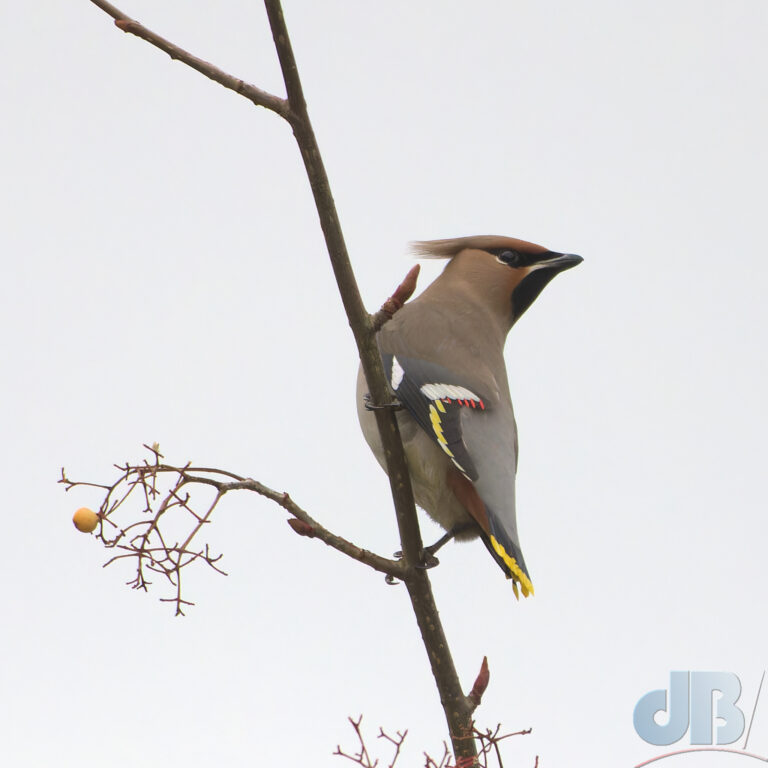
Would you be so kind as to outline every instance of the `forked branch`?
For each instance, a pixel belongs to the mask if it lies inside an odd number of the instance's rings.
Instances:
[[[424,768],[464,768],[471,765],[477,765],[481,768],[491,768],[493,758],[498,768],[504,768],[499,744],[504,740],[514,736],[528,735],[532,732],[530,728],[511,733],[502,733],[501,724],[497,725],[495,729],[487,728],[483,730],[478,729],[473,721],[471,725],[471,738],[480,746],[479,753],[474,763],[459,757],[453,762],[447,745],[443,741],[443,752],[438,760],[424,751]],[[363,768],[377,768],[383,764],[379,758],[372,755],[362,729],[362,715],[356,720],[350,716],[348,720],[354,730],[358,745],[356,751],[345,751],[339,744],[333,754],[347,759]],[[395,737],[389,734],[380,727],[377,739],[383,739],[391,744],[394,750],[387,768],[394,768],[400,756],[408,731],[397,731]],[[537,768],[539,763],[537,755],[533,768]]]
[[[99,526],[95,534],[106,548],[116,551],[104,566],[120,561],[133,561],[136,573],[128,583],[132,588],[147,591],[150,584],[149,574],[159,574],[173,586],[174,595],[161,601],[175,603],[177,615],[184,615],[183,607],[193,605],[182,593],[182,570],[195,562],[203,562],[217,572],[226,575],[219,564],[222,555],[212,556],[209,544],[199,542],[201,530],[211,522],[213,512],[224,495],[233,491],[252,491],[273,501],[293,516],[288,521],[297,534],[318,539],[334,549],[386,575],[391,580],[405,578],[406,566],[400,561],[388,559],[364,549],[333,533],[313,518],[286,493],[274,490],[255,480],[223,470],[190,465],[178,466],[164,463],[158,447],[145,445],[151,457],[138,464],[115,465],[120,475],[110,484],[79,482],[68,478],[63,469],[60,481],[67,490],[77,487],[97,487],[105,492],[98,510]]]
[[[264,107],[288,120],[290,111],[288,101],[250,84],[227,73],[210,63],[197,57],[154,32],[130,17],[115,6],[105,0],[91,0],[91,2],[103,10],[115,20],[115,25],[124,32],[135,35],[168,54],[172,58],[180,61],[225,87],[243,96],[256,105]]]
[[[365,310],[350,262],[330,186],[311,123],[280,0],[264,0],[288,98],[282,99],[233,77],[155,34],[105,0],[90,0],[114,19],[121,30],[138,36],[205,75],[286,119],[292,127],[311,187],[330,259],[341,297],[357,346],[373,405],[384,405],[391,399],[375,340],[376,321]],[[389,477],[403,554],[402,574],[430,662],[448,724],[456,761],[463,766],[477,764],[477,752],[471,729],[471,715],[477,703],[462,691],[425,570],[414,567],[419,563],[422,544],[408,471],[395,413],[390,409],[376,409],[376,416]],[[188,511],[189,504],[178,499],[183,487],[193,482],[210,485],[220,494],[254,481],[230,478],[226,491],[216,478],[204,481],[189,468],[168,468],[178,485],[162,513],[178,508]],[[161,571],[172,581],[179,576],[181,564],[205,557],[202,550],[172,547],[170,571]],[[158,564],[148,542],[158,530],[151,522],[136,533],[142,561],[153,567]],[[127,483],[145,476],[154,478],[165,471],[125,467],[123,481]],[[383,559],[366,563],[390,575],[395,567]],[[308,535],[314,521],[306,521],[293,511],[298,521],[298,532]],[[324,539],[317,527],[314,535],[343,552],[344,550],[329,532]],[[169,550],[161,542],[158,557]],[[209,518],[204,515],[198,519],[200,528]]]

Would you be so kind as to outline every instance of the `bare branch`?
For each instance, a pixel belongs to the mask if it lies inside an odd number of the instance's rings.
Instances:
[[[156,446],[145,446],[152,454],[151,460],[117,467],[120,477],[110,485],[69,480],[62,468],[61,483],[69,490],[76,487],[95,487],[106,491],[98,511],[99,527],[96,536],[106,548],[118,551],[105,563],[105,567],[120,560],[134,559],[136,568],[135,576],[128,583],[135,589],[147,590],[151,584],[145,571],[161,574],[174,588],[174,597],[161,599],[176,604],[176,615],[183,614],[182,606],[194,605],[182,596],[182,569],[198,561],[206,564],[216,572],[226,575],[217,563],[222,555],[212,555],[208,544],[200,545],[194,543],[203,528],[211,523],[213,514],[222,497],[231,491],[249,490],[273,501],[294,516],[290,520],[293,530],[302,535],[318,539],[345,555],[387,575],[389,579],[404,579],[408,570],[403,562],[388,559],[361,548],[325,528],[290,498],[289,494],[272,489],[255,480],[210,467],[178,466],[161,463],[162,456]],[[200,499],[186,489],[196,487],[212,489],[213,496],[199,512]],[[124,509],[129,517],[122,526],[118,518]],[[146,516],[136,519],[137,512]]]
[[[287,100],[271,94],[229,74],[208,62],[195,56],[145,27],[105,0],[91,0],[91,2],[115,19],[115,25],[124,32],[135,35],[168,54],[173,59],[178,60],[225,87],[243,96],[255,104],[276,113],[285,119],[289,119],[289,106]]]
[[[477,754],[471,728],[472,700],[463,694],[425,570],[415,567],[420,561],[422,543],[408,470],[395,413],[390,409],[376,409],[375,414],[382,442],[404,558],[401,564],[368,553],[326,531],[301,510],[291,508],[288,497],[263,487],[251,480],[231,478],[230,487],[219,486],[210,478],[188,477],[195,469],[166,467],[156,457],[154,473],[138,467],[125,467],[123,480],[108,488],[101,514],[107,516],[122,504],[138,484],[145,496],[148,514],[157,493],[157,474],[177,472],[182,485],[190,483],[209,484],[220,493],[239,488],[254,490],[278,502],[305,524],[298,532],[306,536],[310,530],[327,544],[387,574],[388,579],[401,578],[406,585],[444,709],[457,763],[476,764]],[[152,32],[104,0],[90,0],[114,18],[119,28],[143,39],[219,83],[284,117],[291,125],[303,160],[338,287],[356,343],[374,406],[392,401],[375,341],[376,325],[364,308],[346,248],[330,186],[309,116],[280,0],[264,0],[286,88],[287,101],[230,76]],[[173,557],[171,565],[153,560],[154,548],[149,548],[149,538],[160,534],[156,517],[145,530],[126,544],[125,532],[120,531],[113,546],[131,547],[138,540],[139,564],[135,587],[147,588],[142,568],[146,557],[151,571],[158,567],[177,586],[176,610],[181,613],[180,568],[205,555],[186,550],[193,539],[188,538],[185,546],[166,549]],[[192,513],[189,505],[174,492],[159,515],[180,509]],[[196,522],[195,534],[209,519],[212,508],[202,515],[192,514]],[[388,309],[394,312],[402,295],[397,290]],[[122,499],[116,489],[121,482],[126,490]],[[387,309],[383,311],[376,323],[386,322]]]
[[[349,754],[344,752],[339,745],[333,754],[339,756],[344,757],[358,764],[364,768],[375,768],[378,764],[378,759],[372,763],[360,728],[363,716],[361,714],[356,721],[351,717],[347,717],[354,730],[359,744],[359,750],[354,754]]]
[[[396,416],[391,409],[376,409],[375,413],[385,457],[404,559],[409,574],[404,579],[441,699],[456,757],[477,761],[474,739],[469,738],[472,708],[470,700],[463,693],[436,606],[426,570],[415,567],[419,562],[423,545],[415,509],[413,494]],[[372,320],[365,310],[350,262],[326,172],[310,120],[280,0],[264,0],[291,108],[291,123],[309,180],[341,298],[355,338],[373,405],[382,405],[392,401],[375,339]]]
[[[443,754],[439,762],[436,762],[430,755],[425,752],[424,754],[425,760],[425,768],[452,768],[450,765],[450,758],[451,754],[445,740],[443,743]]]
[[[289,512],[296,518],[312,528],[314,536],[334,549],[379,571],[395,578],[404,580],[408,572],[405,564],[398,560],[391,560],[359,547],[326,529],[293,501],[287,493],[283,493],[273,490],[254,480],[245,480],[239,484],[231,484],[231,489],[240,488],[254,491],[277,503]]]
[[[375,343],[372,322],[363,304],[347,250],[327,175],[308,113],[301,83],[283,13],[279,0],[265,0],[265,5],[284,79],[292,116],[291,122],[308,177],[338,288],[357,346],[373,403],[377,405],[385,404],[391,400],[383,370],[380,354]],[[376,411],[400,533],[402,550],[406,564],[412,566],[418,563],[422,545],[409,476],[395,415],[385,410]]]
[[[354,754],[350,754],[342,750],[338,744],[334,754],[348,759],[364,768],[377,768],[379,762],[378,758],[373,759],[370,755],[363,736],[361,726],[363,716],[361,715],[356,721],[351,717],[347,718],[354,730],[358,741],[359,747],[358,751]],[[408,731],[403,732],[397,731],[397,737],[390,736],[380,727],[377,738],[382,738],[389,742],[394,746],[394,754],[387,768],[394,768],[395,764],[400,756],[402,745],[407,735]]]
[[[495,756],[497,764],[499,768],[504,768],[499,743],[503,740],[515,736],[528,735],[532,732],[531,728],[521,730],[517,732],[502,734],[500,736],[501,724],[497,724],[496,728],[492,730],[488,727],[484,732],[477,729],[473,722],[472,729],[473,735],[480,745],[479,758],[482,762],[483,768],[488,768],[488,756],[492,751]],[[458,760],[455,768],[461,768]],[[538,756],[536,759],[538,765]]]
[[[424,751],[425,768],[470,768],[474,766],[489,768],[489,756],[494,756],[497,768],[504,768],[499,743],[505,739],[515,736],[531,734],[531,728],[511,733],[501,734],[501,723],[493,729],[478,730],[473,722],[471,732],[467,738],[478,741],[480,747],[479,754],[473,757],[468,755],[459,757],[452,764],[450,750],[445,742],[443,742],[443,754],[438,761]],[[353,728],[359,745],[357,751],[353,753],[345,752],[338,744],[333,754],[348,759],[364,768],[376,768],[379,764],[379,758],[372,757],[366,743],[361,726],[363,715],[356,720],[350,716],[348,720]],[[393,768],[401,754],[401,750],[408,732],[397,731],[395,736],[390,735],[380,728],[377,738],[384,739],[393,745],[395,751],[387,768]],[[538,765],[538,757],[534,768]]]
[[[403,743],[408,733],[407,728],[404,732],[396,731],[396,737],[391,736],[380,727],[380,731],[377,738],[382,738],[390,742],[395,748],[392,760],[389,764],[388,768],[394,768],[396,762],[399,757]]]

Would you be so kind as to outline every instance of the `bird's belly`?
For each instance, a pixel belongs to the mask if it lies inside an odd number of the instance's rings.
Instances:
[[[413,424],[413,437],[404,443],[416,503],[427,512],[432,519],[446,530],[450,530],[460,525],[474,522],[446,483],[447,474],[452,465],[448,457],[421,429],[408,414],[401,414],[398,418],[405,417]],[[469,539],[477,537],[478,531],[473,527],[466,531],[457,535],[456,539]]]

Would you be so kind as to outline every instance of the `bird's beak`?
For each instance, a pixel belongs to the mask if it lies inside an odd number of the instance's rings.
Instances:
[[[548,252],[543,258],[536,262],[531,269],[539,269],[546,268],[554,273],[558,273],[576,266],[582,262],[583,258],[574,254],[563,254],[552,252]]]
[[[512,302],[514,314],[512,324],[514,324],[541,292],[548,283],[559,273],[577,265],[583,261],[582,257],[572,254],[565,254],[548,251],[541,254],[535,263],[525,268],[525,274],[512,293]]]

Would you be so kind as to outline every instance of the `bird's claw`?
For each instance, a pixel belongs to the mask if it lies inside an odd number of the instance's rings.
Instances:
[[[363,397],[365,409],[369,411],[382,410],[391,410],[395,411],[402,410],[402,403],[395,401],[380,405],[373,404],[370,393],[366,393]]]
[[[421,551],[420,560],[414,567],[418,569],[425,570],[430,569],[439,565],[439,560],[427,547]],[[402,559],[403,555],[402,551],[398,550],[392,555],[396,559]]]
[[[400,581],[395,577],[390,574],[386,574],[385,577],[385,583],[389,585],[397,585]]]
[[[417,569],[425,570],[433,568],[439,565],[439,559],[433,554],[424,550],[421,555],[421,562],[415,565]]]

